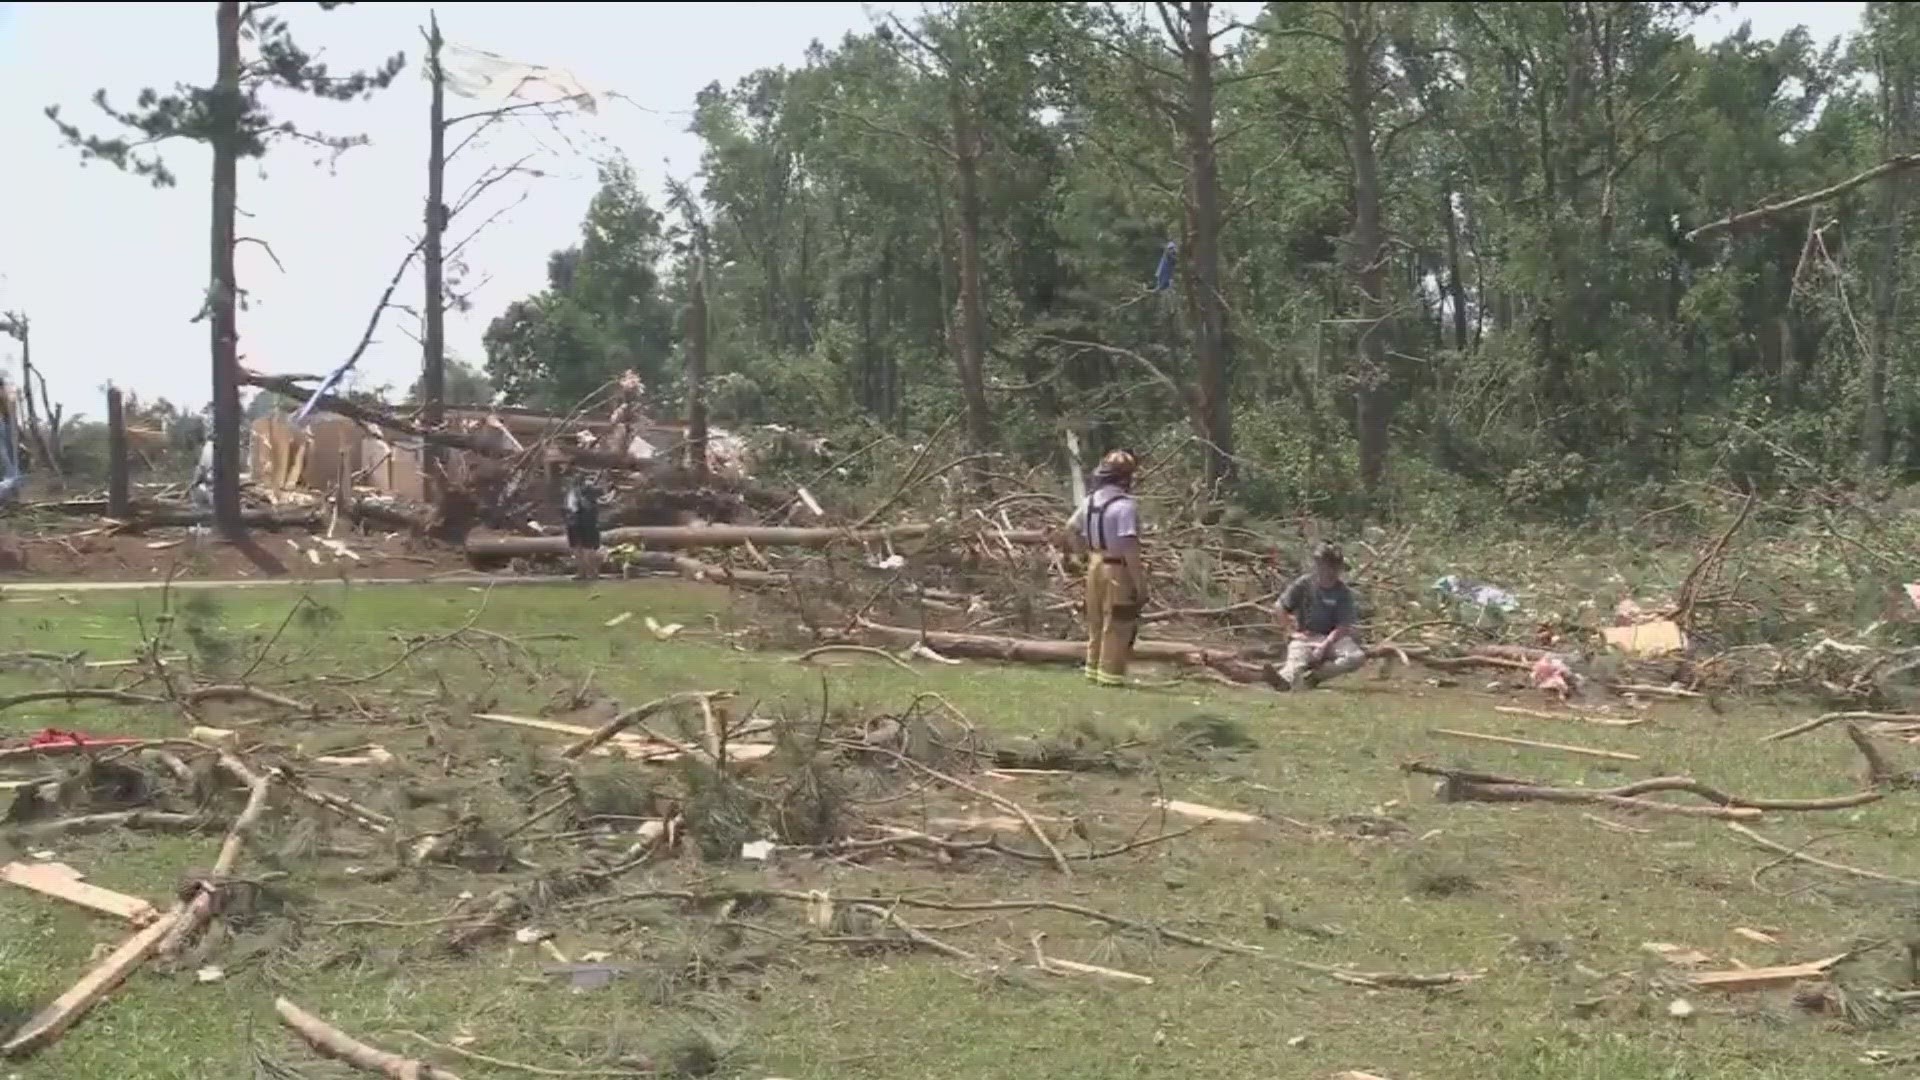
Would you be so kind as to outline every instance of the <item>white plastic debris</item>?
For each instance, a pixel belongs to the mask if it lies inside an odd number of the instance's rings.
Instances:
[[[770,859],[775,847],[774,841],[768,840],[758,840],[743,843],[741,849],[741,858],[751,861],[764,862]]]

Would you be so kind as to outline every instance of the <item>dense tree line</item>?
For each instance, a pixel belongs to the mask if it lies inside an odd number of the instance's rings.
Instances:
[[[1905,172],[1737,229],[1700,227],[1841,179],[1915,149],[1920,13],[1875,2],[1852,39],[1819,49],[1803,31],[1764,41],[1743,30],[1704,45],[1690,31],[1708,3],[1273,3],[1245,26],[1207,2],[1136,5],[949,4],[810,51],[800,67],[764,70],[700,94],[692,127],[706,145],[698,186],[708,210],[708,401],[717,419],[926,433],[951,417],[975,448],[1058,456],[1064,431],[1179,455],[1255,506],[1350,510],[1425,491],[1566,513],[1678,476],[1767,485],[1920,470],[1920,396],[1913,391],[1911,191]],[[616,166],[589,212],[580,243],[552,257],[549,290],[512,306],[486,335],[494,386],[525,401],[564,406],[629,365],[670,402],[681,392],[687,244]]]

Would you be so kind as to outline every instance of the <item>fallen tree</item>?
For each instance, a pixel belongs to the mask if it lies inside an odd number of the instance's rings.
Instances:
[[[922,644],[945,656],[1032,663],[1085,664],[1087,646],[1084,641],[1032,639],[913,629],[860,620],[859,627],[863,634],[876,640],[900,646]],[[1168,661],[1208,667],[1238,682],[1252,683],[1268,680],[1268,665],[1246,654],[1187,642],[1160,640],[1137,640],[1131,653],[1135,659]]]
[[[819,549],[843,543],[877,543],[921,539],[934,534],[938,526],[919,524],[863,531],[828,528],[717,525],[703,526],[637,526],[607,530],[601,537],[604,545],[632,544],[654,550],[742,547],[795,547]],[[569,550],[566,539],[560,536],[471,539],[465,546],[469,561],[479,566],[517,558],[566,555]],[[1040,530],[996,531],[990,535],[1006,538],[1009,543],[1029,546],[1047,543],[1048,535]]]
[[[499,445],[490,438],[471,434],[426,429],[407,419],[392,413],[331,395],[321,395],[315,402],[314,409],[342,416],[367,426],[401,433],[431,444],[502,459],[522,457],[525,451]],[[594,468],[636,472],[651,472],[666,469],[667,463],[661,460],[637,458],[623,452],[586,448],[550,445],[550,449],[575,463]],[[266,375],[242,369],[241,382],[302,403],[313,397],[313,389],[301,386],[294,377]]]

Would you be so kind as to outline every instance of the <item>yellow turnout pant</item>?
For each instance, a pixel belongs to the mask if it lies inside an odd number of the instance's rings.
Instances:
[[[1140,606],[1131,581],[1123,565],[1108,563],[1097,552],[1090,557],[1086,583],[1086,605],[1088,629],[1088,643],[1085,671],[1088,678],[1103,685],[1123,685],[1137,630]]]

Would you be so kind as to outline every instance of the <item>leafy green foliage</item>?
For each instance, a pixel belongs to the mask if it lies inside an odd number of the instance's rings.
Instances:
[[[1341,516],[1401,513],[1455,521],[1501,507],[1521,517],[1581,517],[1679,482],[1780,487],[1858,482],[1858,462],[1910,476],[1920,470],[1920,345],[1910,325],[1909,179],[1881,181],[1744,228],[1688,236],[1711,221],[1831,184],[1920,144],[1920,16],[1876,2],[1851,40],[1822,46],[1801,29],[1767,40],[1743,26],[1713,42],[1694,34],[1710,3],[1605,3],[1576,5],[1271,3],[1246,27],[1211,9],[1211,96],[1199,96],[1182,28],[1195,6],[944,4],[699,94],[692,128],[705,144],[700,187],[710,229],[711,404],[717,418],[840,432],[880,425],[918,439],[963,407],[962,208],[956,116],[974,129],[987,393],[997,449],[1062,465],[1062,428],[1092,445],[1145,444],[1200,464],[1202,379],[1191,286],[1151,292],[1156,260],[1170,240],[1187,252],[1197,213],[1185,119],[1210,107],[1218,191],[1235,500],[1256,513]],[[508,399],[567,405],[629,361],[671,391],[666,305],[650,260],[667,256],[656,222],[610,181],[585,228],[613,243],[623,222],[630,261],[590,242],[556,256],[550,289],[509,307],[489,334],[489,372]],[[1369,425],[1384,426],[1388,470],[1364,438]]]
[[[630,166],[615,160],[601,167],[601,187],[589,206],[579,245],[553,253],[548,262],[548,289],[510,305],[485,331],[486,377],[507,401],[566,410],[627,368],[636,370],[649,386],[665,381],[672,334],[671,309],[662,295],[656,268],[666,249],[664,222],[639,190]]]

